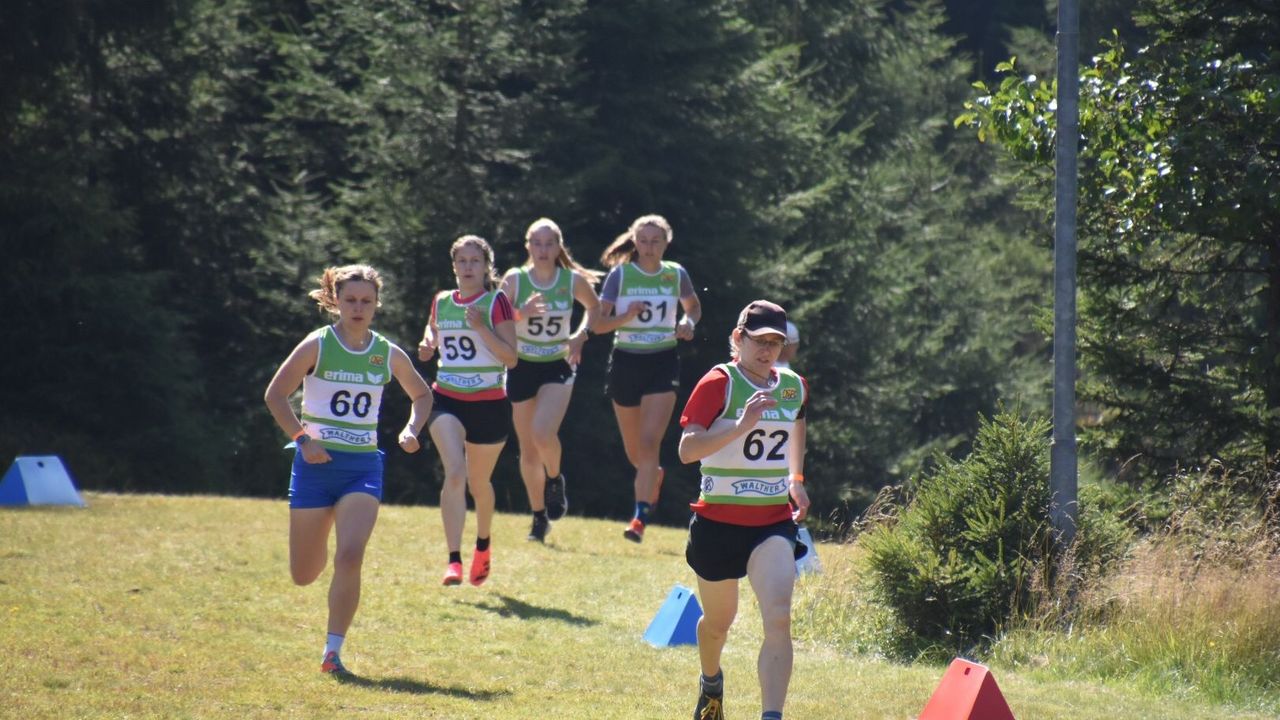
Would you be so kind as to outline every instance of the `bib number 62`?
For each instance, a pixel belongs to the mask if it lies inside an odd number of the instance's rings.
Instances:
[[[764,457],[769,460],[774,461],[785,460],[785,455],[781,452],[790,436],[786,430],[779,430],[769,433],[762,429],[756,429],[748,433],[744,441],[743,450],[744,457],[748,460],[755,461]],[[766,437],[775,442],[766,455]]]

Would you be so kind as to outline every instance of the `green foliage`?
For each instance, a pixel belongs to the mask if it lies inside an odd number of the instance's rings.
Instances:
[[[1046,559],[1050,543],[1047,422],[1023,419],[1015,412],[1007,410],[982,423],[971,454],[961,461],[943,460],[934,471],[917,479],[894,522],[871,529],[862,539],[878,590],[904,625],[919,636],[960,650],[995,629],[1030,603],[1033,575]]]
[[[1073,571],[1085,582],[1093,582],[1116,570],[1117,564],[1127,556],[1138,538],[1150,528],[1147,512],[1152,495],[1136,490],[1132,486],[1100,478],[1082,478],[1078,488],[1078,527],[1075,545],[1072,549]]]
[[[1258,139],[1280,133],[1280,71],[1263,47],[1273,47],[1280,26],[1249,3],[1193,3],[1189,6],[1148,1],[1142,21],[1155,38],[1151,46],[1131,56],[1118,40],[1106,46],[1081,73],[1080,124],[1082,142],[1079,186],[1080,358],[1085,372],[1078,397],[1097,409],[1098,422],[1086,432],[1086,441],[1118,467],[1122,462],[1145,477],[1166,477],[1179,465],[1223,457],[1233,464],[1260,462],[1277,450],[1280,427],[1280,273],[1273,229],[1280,198],[1280,148]],[[1013,61],[998,67],[1008,74],[994,90],[978,83],[979,94],[955,122],[974,126],[980,139],[993,138],[1025,167],[1037,200],[1048,209],[1055,130],[1055,83],[1017,75]]]
[[[522,231],[535,216],[556,218],[577,258],[588,262],[638,214],[661,211],[677,228],[670,256],[688,266],[706,308],[696,341],[681,346],[685,390],[725,354],[724,339],[741,304],[764,294],[785,304],[801,324],[804,343],[798,366],[814,387],[808,471],[818,516],[848,521],[879,487],[927,468],[934,451],[963,454],[977,418],[1003,396],[1045,397],[1034,375],[1042,340],[1032,323],[1044,292],[1046,260],[987,148],[974,145],[945,121],[958,112],[972,68],[945,34],[943,4],[864,0],[793,5],[675,0],[651,3],[485,0],[464,3],[195,1],[141,4],[133,15],[105,6],[21,5],[0,27],[13,52],[0,58],[10,93],[0,100],[0,208],[7,265],[0,273],[7,291],[61,315],[46,321],[35,311],[12,329],[46,340],[6,367],[14,379],[36,367],[55,377],[12,395],[33,408],[12,418],[0,451],[75,446],[89,486],[281,494],[288,459],[260,396],[276,365],[305,333],[324,321],[304,294],[324,266],[359,260],[377,265],[388,279],[376,327],[404,346],[414,346],[426,319],[426,298],[452,282],[445,250],[456,235],[474,231],[492,240],[503,268],[524,261]],[[620,458],[612,409],[602,395],[608,338],[589,342],[563,432],[569,476],[583,478],[575,506],[598,516],[630,512],[630,468]],[[129,309],[128,324],[100,383],[67,376],[64,339],[91,322],[94,337],[117,337],[115,306]],[[434,453],[409,457],[392,451],[387,463],[389,501],[434,502],[441,477]],[[674,422],[663,443],[665,519],[683,518],[697,469],[676,462]],[[59,440],[65,408],[113,406],[113,423],[93,414],[92,442]],[[524,491],[509,450],[496,473],[501,506],[523,508]],[[151,368],[156,353],[166,361],[148,375],[148,402],[121,403],[124,369]],[[383,407],[388,432],[408,409],[394,389]],[[164,472],[193,454],[207,458],[188,473]],[[104,309],[99,315],[77,310],[90,289]],[[66,277],[50,285],[40,275],[50,266]]]
[[[834,520],[849,521],[870,501],[878,488],[925,470],[937,451],[953,456],[964,453],[980,413],[990,413],[1000,397],[1044,397],[1026,370],[1043,342],[1031,322],[1047,288],[1047,255],[1037,253],[1026,217],[1009,204],[1014,192],[994,176],[993,154],[956,136],[945,121],[959,110],[969,66],[955,58],[954,42],[940,33],[944,17],[938,3],[920,3],[899,12],[882,3],[870,3],[865,10],[882,21],[871,23],[824,4],[797,21],[795,36],[816,62],[804,85],[810,98],[839,107],[818,183],[782,204],[785,233],[771,249],[771,260],[756,271],[755,281],[792,310],[801,327],[802,341],[798,366],[816,389],[810,451],[807,461],[822,480],[812,488],[820,507],[837,511]]]

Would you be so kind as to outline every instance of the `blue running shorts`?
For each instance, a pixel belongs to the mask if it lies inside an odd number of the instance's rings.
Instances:
[[[343,495],[355,492],[367,493],[381,501],[383,484],[383,452],[343,452],[329,449],[328,453],[332,459],[329,463],[313,464],[307,463],[300,452],[294,454],[289,491],[289,505],[291,509],[321,508],[334,506]]]

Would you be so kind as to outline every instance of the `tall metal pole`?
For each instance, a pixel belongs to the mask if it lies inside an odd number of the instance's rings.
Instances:
[[[1077,450],[1075,432],[1076,318],[1076,231],[1079,117],[1079,11],[1078,0],[1059,0],[1057,47],[1057,128],[1055,162],[1056,192],[1055,215],[1055,267],[1053,367],[1054,375],[1051,462],[1051,484],[1052,494],[1050,517],[1060,549],[1068,546],[1074,540],[1078,515],[1077,486]]]

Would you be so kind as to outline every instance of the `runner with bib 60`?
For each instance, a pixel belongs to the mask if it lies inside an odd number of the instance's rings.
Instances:
[[[336,528],[336,548],[328,599],[328,633],[321,668],[326,674],[349,675],[339,656],[359,603],[363,556],[378,514],[383,482],[383,454],[376,445],[377,425],[384,386],[394,377],[412,400],[412,412],[398,439],[402,449],[412,454],[420,448],[418,437],[432,407],[432,393],[405,353],[369,327],[380,302],[382,281],[376,270],[363,264],[326,268],[320,279],[320,288],[310,293],[322,310],[338,318],[335,323],[310,333],[283,362],[269,384],[264,399],[273,418],[296,445],[290,484],[289,563],[295,584],[310,585],[326,567],[329,531]],[[294,412],[288,399],[301,384],[303,388],[301,421]]]

